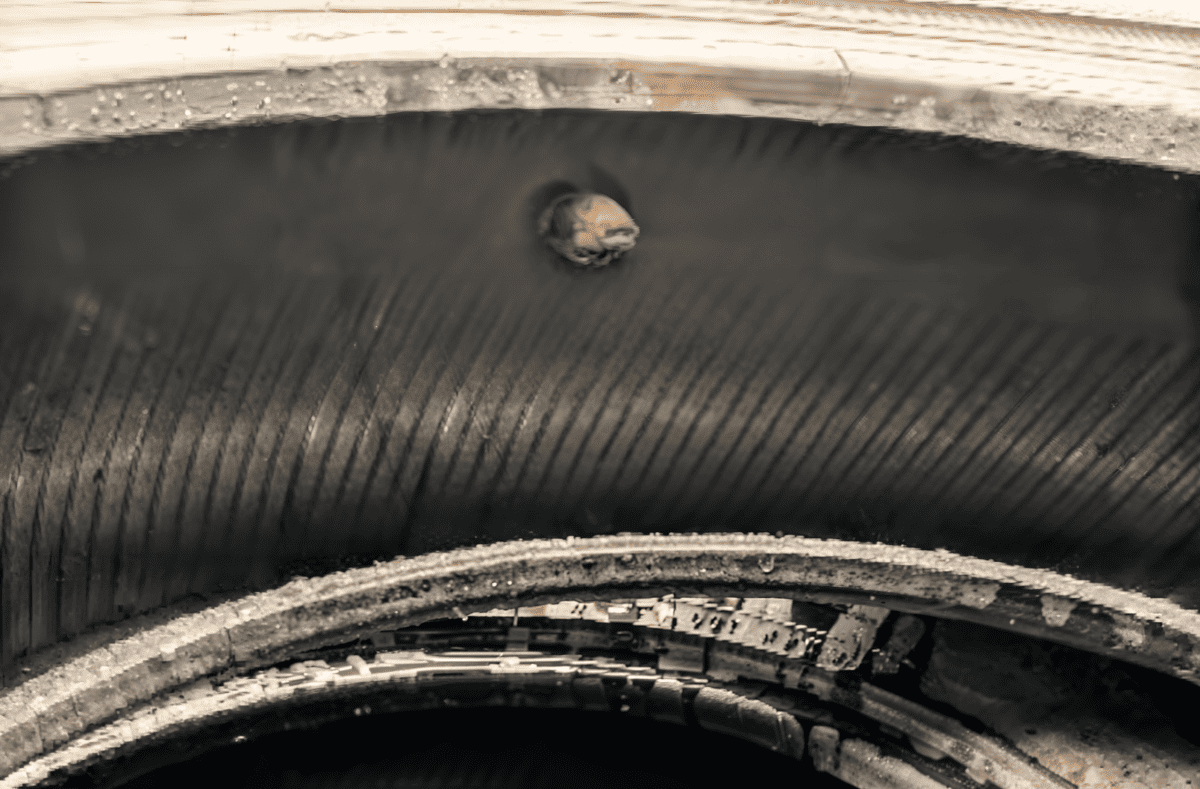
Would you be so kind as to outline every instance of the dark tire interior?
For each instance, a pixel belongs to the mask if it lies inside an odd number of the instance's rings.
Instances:
[[[843,126],[682,114],[515,112],[424,114],[175,133],[53,151],[6,164],[0,187],[0,656],[10,683],[13,660],[91,627],[198,595],[253,589],[372,560],[507,539],[628,532],[774,532],[913,545],[1069,573],[1197,606],[1200,601],[1200,364],[1193,348],[1194,296],[1200,289],[1200,191],[1194,176],[977,142]],[[642,228],[637,246],[614,266],[577,271],[542,246],[532,227],[544,200],[564,183],[618,198]]]
[[[809,789],[837,789],[845,783],[813,770],[812,766],[729,737],[693,728],[622,717],[618,722],[612,714],[510,709],[478,709],[469,713],[447,710],[360,718],[222,747],[174,765],[153,769],[144,758],[138,762],[141,776],[120,782],[120,766],[103,782],[81,776],[66,786],[141,789],[165,785],[186,787],[222,785],[234,789],[277,787],[284,789],[547,789],[566,786],[590,789],[619,786],[631,789],[688,789],[692,787],[784,783]]]

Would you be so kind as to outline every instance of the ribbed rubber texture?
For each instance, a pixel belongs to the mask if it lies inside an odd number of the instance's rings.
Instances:
[[[509,113],[389,118],[178,135],[46,156],[0,180],[0,543],[2,662],[86,628],[206,591],[259,588],[344,564],[494,540],[629,531],[769,531],[895,542],[1068,571],[1195,605],[1200,601],[1200,364],[1190,345],[1189,283],[1195,283],[1200,237],[1196,182],[1164,173],[941,139],[759,120],[669,114]],[[603,271],[575,272],[541,246],[531,230],[538,192],[551,182],[620,185],[643,235],[628,258]]]

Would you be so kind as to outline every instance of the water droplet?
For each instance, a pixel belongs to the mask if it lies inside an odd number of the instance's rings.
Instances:
[[[775,558],[770,555],[764,555],[758,559],[758,565],[761,571],[765,574],[773,571],[775,567]]]

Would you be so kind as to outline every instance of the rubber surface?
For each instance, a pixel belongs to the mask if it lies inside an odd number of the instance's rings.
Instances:
[[[2,661],[85,629],[200,592],[253,588],[370,559],[519,537],[642,531],[766,531],[896,542],[1062,571],[1199,604],[1200,365],[1192,348],[1190,296],[1200,279],[1197,182],[1186,176],[973,143],[830,126],[717,117],[556,112],[425,115],[176,135],[40,156],[0,181],[0,511]],[[607,270],[578,273],[541,246],[532,232],[540,195],[552,181],[622,193],[643,232],[633,253]]]

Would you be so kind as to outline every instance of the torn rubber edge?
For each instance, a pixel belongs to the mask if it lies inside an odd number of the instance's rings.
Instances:
[[[1138,664],[1200,684],[1200,614],[1165,600],[1053,573],[939,551],[790,536],[709,534],[701,535],[627,535],[506,542],[385,562],[310,579],[297,579],[276,589],[247,595],[137,631],[136,621],[111,628],[119,636],[92,648],[60,648],[57,665],[0,694],[0,778],[150,698],[203,677],[232,677],[278,662],[306,650],[343,642],[376,630],[417,625],[430,620],[517,604],[534,605],[566,599],[601,600],[637,590],[639,596],[671,593],[696,596],[788,596],[820,602],[868,603],[900,611],[969,621],[1060,643]]]
[[[439,707],[465,708],[503,706],[495,694],[513,693],[519,706],[641,715],[662,722],[690,725],[731,736],[798,760],[805,756],[805,737],[800,717],[815,724],[838,721],[837,712],[770,689],[798,690],[829,705],[860,714],[908,738],[915,746],[901,758],[873,758],[874,770],[848,762],[819,767],[861,789],[879,787],[880,770],[902,772],[886,785],[895,789],[945,789],[964,785],[956,777],[1005,789],[1071,789],[1075,786],[1002,741],[969,731],[958,721],[866,683],[844,683],[824,669],[777,661],[771,655],[716,641],[712,648],[743,657],[743,677],[723,681],[710,669],[695,675],[664,676],[662,668],[626,664],[620,658],[541,654],[529,651],[434,653],[403,651],[377,654],[371,663],[354,654],[338,664],[315,659],[236,678],[214,688],[202,680],[185,689],[180,700],[155,699],[31,762],[0,781],[0,789],[56,784],[113,759],[135,759],[146,751],[183,739],[204,752],[225,742],[238,743],[292,729],[324,724],[372,713],[414,712]],[[949,755],[953,769],[937,763]],[[124,779],[145,773],[136,769]],[[112,776],[96,776],[110,784]]]

